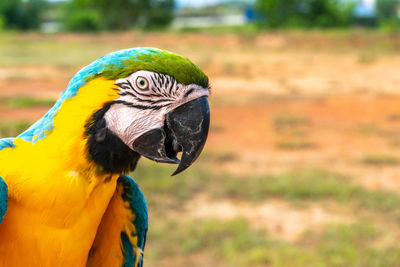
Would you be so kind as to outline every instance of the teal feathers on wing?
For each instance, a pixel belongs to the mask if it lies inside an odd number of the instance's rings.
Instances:
[[[137,244],[132,244],[129,239],[126,232],[121,232],[121,241],[123,248],[124,263],[123,266],[135,266],[136,261],[139,261],[138,267],[141,267],[143,263],[143,255],[139,255],[143,252],[146,241],[146,237],[148,226],[148,215],[146,202],[142,192],[134,180],[130,177],[126,175],[121,175],[118,180],[118,184],[122,185],[123,189],[122,198],[124,201],[129,203],[129,207],[135,216],[133,223],[136,230]],[[139,248],[141,252],[137,253],[135,247]]]
[[[0,225],[2,221],[7,209],[8,205],[8,193],[7,186],[2,178],[0,176]]]

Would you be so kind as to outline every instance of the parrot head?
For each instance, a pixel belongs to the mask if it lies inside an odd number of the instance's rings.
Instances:
[[[124,173],[134,170],[140,157],[143,156],[157,162],[179,164],[173,175],[180,173],[191,165],[201,153],[207,138],[210,120],[208,97],[210,92],[208,77],[193,63],[188,59],[170,52],[153,48],[134,48],[119,51],[105,55],[82,69],[72,78],[67,88],[56,103],[45,116],[16,138],[6,139],[2,147],[14,147],[18,138],[34,144],[42,139],[53,140],[60,151],[72,139],[80,145],[75,149],[77,153],[85,153],[88,160],[95,163],[104,173]],[[181,158],[176,157],[181,152]]]
[[[105,103],[102,108],[94,112],[86,127],[86,133],[88,141],[88,150],[90,158],[107,172],[125,172],[134,169],[141,155],[157,162],[179,164],[173,175],[180,173],[187,168],[197,159],[205,144],[209,130],[210,116],[208,101],[209,91],[208,78],[197,66],[187,59],[167,51],[150,48],[135,48],[137,49],[124,50],[105,56],[92,66],[95,70],[89,71],[90,75],[84,76],[87,81],[98,78],[102,78],[113,81],[115,86],[109,90],[117,91],[118,97]],[[181,152],[181,160],[176,156]]]

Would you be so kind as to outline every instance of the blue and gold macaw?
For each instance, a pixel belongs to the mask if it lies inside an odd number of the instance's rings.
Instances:
[[[175,174],[184,170],[194,162],[202,150],[208,134],[209,124],[209,109],[208,105],[209,87],[208,78],[197,66],[187,59],[173,53],[152,48],[135,48],[115,52],[100,58],[77,73],[59,99],[44,117],[16,138],[0,139],[0,266],[14,267],[27,266],[108,266],[142,266],[148,221],[146,202],[137,184],[126,174],[134,170],[141,155],[158,162],[179,164]],[[177,158],[178,152],[182,152],[181,159]]]

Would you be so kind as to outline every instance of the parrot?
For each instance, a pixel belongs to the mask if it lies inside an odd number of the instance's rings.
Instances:
[[[208,136],[210,121],[210,110],[208,100],[210,93],[209,79],[199,67],[187,58],[166,50],[148,47],[140,47],[120,50],[108,54],[96,60],[76,73],[52,108],[39,120],[18,136],[0,139],[0,266],[14,267],[27,266],[107,266],[142,267],[148,226],[148,212],[145,198],[139,186],[128,174],[134,172],[140,158],[144,157],[156,162],[176,164],[177,168],[172,175],[179,174],[193,164],[203,149]]]

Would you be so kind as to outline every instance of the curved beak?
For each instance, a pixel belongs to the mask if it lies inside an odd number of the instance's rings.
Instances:
[[[180,164],[172,175],[175,175],[187,169],[199,156],[205,144],[208,135],[210,120],[210,112],[207,97],[202,97],[193,100],[178,107],[166,115],[165,126],[161,128],[154,129],[138,137],[133,144],[133,150],[146,157],[157,162],[172,163]],[[176,157],[178,152],[182,152],[181,161]]]

